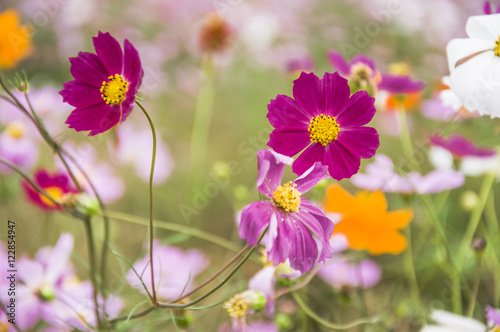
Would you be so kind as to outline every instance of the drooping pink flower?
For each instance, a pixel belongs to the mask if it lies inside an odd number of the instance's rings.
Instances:
[[[184,251],[178,248],[161,244],[158,240],[154,240],[154,274],[156,286],[156,293],[159,298],[165,300],[175,300],[192,289],[193,281],[197,275],[201,273],[208,265],[209,261],[207,257],[201,252],[195,249]],[[149,265],[149,254],[134,263],[134,268],[141,278],[150,293],[151,291],[151,271]],[[132,269],[127,272],[126,278],[129,284],[144,293],[146,293],[139,279]]]
[[[322,262],[333,254],[329,242],[329,238],[333,231],[334,224],[316,207],[301,195],[308,191],[322,179],[327,178],[327,167],[319,163],[315,163],[294,181],[281,185],[282,178],[285,165],[291,165],[293,159],[267,149],[258,151],[258,168],[257,189],[270,200],[260,201],[249,204],[242,210],[239,228],[239,234],[241,238],[246,240],[248,245],[256,246],[259,238],[265,228],[269,226],[266,246],[268,262],[272,261],[274,266],[289,260],[291,268],[304,273],[310,270],[314,265],[316,261]]]
[[[366,166],[365,173],[360,173],[353,176],[351,180],[354,185],[360,188],[368,190],[381,190],[385,192],[431,194],[454,189],[462,186],[465,180],[463,173],[452,169],[437,169],[430,172],[425,175],[422,175],[416,172],[411,172],[405,175],[398,174],[391,159],[384,155],[377,155],[374,162]]]
[[[55,202],[59,203],[64,195],[70,193],[76,193],[78,192],[74,187],[65,173],[58,173],[58,172],[51,174],[45,170],[40,170],[35,173],[34,182],[40,187],[45,190],[46,193],[52,197]],[[62,208],[55,204],[45,196],[37,192],[27,181],[23,180],[21,185],[30,202],[45,210],[59,210]]]
[[[328,260],[324,267],[318,271],[318,276],[326,282],[339,289],[346,287],[361,287],[365,289],[370,288],[377,284],[380,280],[381,276],[381,269],[374,261],[366,259],[361,261],[359,264],[350,262],[345,257],[335,257],[334,259]]]
[[[64,83],[64,89],[60,91],[64,101],[75,107],[66,121],[70,128],[80,131],[90,131],[89,136],[95,135],[106,131],[125,120],[131,112],[135,101],[135,96],[141,84],[143,73],[139,56],[137,51],[129,41],[125,38],[123,51],[118,41],[108,33],[99,32],[97,37],[92,38],[96,53],[80,52],[76,58],[70,58],[72,74],[75,80]]]
[[[326,73],[321,80],[312,73],[308,74],[303,72],[299,78],[294,81],[293,93],[294,99],[284,95],[279,95],[269,104],[267,117],[274,129],[267,144],[277,152],[289,156],[293,156],[304,150],[294,163],[292,168],[295,174],[302,174],[317,162],[327,165],[330,175],[337,180],[350,177],[358,171],[361,158],[371,158],[375,153],[379,145],[379,137],[377,131],[370,127],[364,127],[373,117],[376,111],[373,98],[368,95],[366,91],[358,91],[350,97],[350,91],[347,81],[337,73],[332,74]]]
[[[460,158],[465,157],[486,157],[484,158],[492,157],[496,155],[496,150],[492,149],[485,148],[481,148],[477,146],[471,141],[461,135],[455,134],[447,138],[444,138],[436,134],[431,137],[431,144],[435,146],[439,146],[447,150],[453,154],[453,156]]]

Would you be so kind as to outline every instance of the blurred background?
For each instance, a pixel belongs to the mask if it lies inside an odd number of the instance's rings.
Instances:
[[[161,140],[156,168],[154,214],[156,219],[200,229],[227,239],[240,249],[246,244],[238,238],[236,216],[245,205],[260,198],[254,184],[257,174],[256,151],[265,148],[272,128],[267,119],[267,104],[279,94],[291,95],[294,80],[300,71],[313,71],[318,77],[333,70],[326,56],[328,50],[337,50],[349,58],[359,53],[375,58],[378,70],[385,73],[392,62],[404,62],[410,66],[413,77],[427,83],[421,99],[431,98],[442,77],[448,74],[445,47],[450,39],[465,36],[465,22],[469,16],[482,14],[482,1],[452,0],[351,0],[337,1],[315,0],[214,0],[145,0],[141,1],[51,0],[2,0],[0,12],[8,8],[16,9],[31,32],[33,52],[15,68],[25,70],[30,82],[34,107],[41,113],[55,139],[71,150],[103,187],[108,209],[148,218],[148,180],[152,139],[147,121],[136,107],[125,124],[103,135],[91,137],[67,128],[64,122],[72,109],[57,93],[65,82],[71,80],[69,57],[75,57],[81,51],[93,52],[92,39],[98,31],[110,32],[121,44],[126,37],[139,51],[145,74],[139,95],[152,117]],[[80,277],[87,280],[87,254],[82,223],[60,213],[43,211],[28,203],[19,185],[19,175],[0,173],[0,205],[2,220],[16,220],[18,252],[31,257],[41,246],[54,245],[62,232],[72,232],[76,239],[73,261]],[[368,327],[366,331],[418,331],[420,323],[404,300],[408,296],[402,256],[383,255],[372,258],[382,266],[382,282],[364,293],[368,316],[386,312],[387,321]],[[347,322],[361,317],[354,290],[333,288],[316,277],[308,287],[308,301],[317,314],[333,322]],[[414,242],[420,247],[417,270],[425,303],[446,296],[442,271],[425,261],[435,261],[434,248],[425,246],[429,233],[413,232]],[[197,248],[210,257],[210,265],[197,281],[214,273],[234,253],[219,245],[178,233],[157,229],[156,236],[161,242],[185,249]],[[144,256],[147,227],[112,220],[111,247],[132,262]],[[481,182],[468,179],[464,187],[444,199],[443,217],[447,220],[446,233],[452,246],[460,240],[468,215],[460,205],[460,193],[466,189],[478,191]],[[109,289],[125,299],[124,315],[145,298],[127,284],[124,276],[129,267],[112,254],[109,260]],[[371,124],[382,136],[378,152],[391,156],[396,164],[401,156],[400,140],[392,118],[379,111]],[[209,83],[214,104],[202,152],[190,148],[195,109],[211,105],[211,100],[198,96],[204,81]],[[480,146],[498,145],[498,122],[471,119],[459,123],[456,131],[471,138]],[[431,133],[444,123],[424,118],[417,103],[408,115],[414,145],[426,143]],[[231,321],[222,307],[218,306],[207,310],[194,312],[190,331],[215,331],[219,325]],[[209,304],[246,288],[248,279],[262,267],[259,262],[249,261],[229,285],[202,303]],[[155,312],[143,319],[132,323],[122,330],[176,330],[162,312]],[[418,201],[396,194],[387,194],[390,211],[410,204],[416,213],[411,227],[424,223],[425,217]],[[38,157],[29,174],[40,168],[55,170],[58,166],[50,149],[41,142],[37,145]],[[311,321],[302,323],[304,313],[291,316],[290,330],[317,331],[328,330]],[[478,298],[486,304],[496,302],[487,281],[499,276],[488,272]],[[321,204],[325,186],[316,189],[307,197]],[[286,310],[296,310],[290,297],[284,296],[277,303]],[[101,219],[95,218],[96,238],[102,239]],[[356,188],[346,178],[340,185],[354,193]],[[420,163],[424,172],[433,168],[424,157]],[[15,69],[4,73],[7,78],[13,76]],[[4,114],[5,104],[0,104],[0,115]],[[441,300],[444,310],[451,304]],[[356,252],[358,259],[369,255]],[[288,170],[284,178],[294,179]],[[216,12],[223,21],[213,20]],[[361,326],[348,331],[365,330]]]

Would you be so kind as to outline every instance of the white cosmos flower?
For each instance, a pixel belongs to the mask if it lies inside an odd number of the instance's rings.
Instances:
[[[494,15],[473,16],[468,19],[466,26],[466,33],[471,38],[452,39],[447,46],[447,54],[450,73],[450,86],[465,107],[469,112],[478,111],[480,115],[489,115],[493,117],[500,117],[500,14],[492,14]]]
[[[431,317],[438,325],[429,325],[424,327],[420,332],[486,332],[486,326],[482,323],[474,319],[458,315],[453,314],[449,312],[441,310],[435,310],[431,313]]]

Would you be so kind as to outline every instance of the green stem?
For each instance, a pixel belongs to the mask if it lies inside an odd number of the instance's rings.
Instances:
[[[359,319],[349,323],[343,324],[338,324],[332,323],[324,319],[319,316],[310,308],[306,304],[298,294],[295,292],[291,294],[299,306],[307,315],[320,324],[327,328],[337,330],[347,330],[360,325],[365,324],[374,324],[378,319],[378,317],[371,318],[367,318]]]
[[[473,315],[474,309],[476,302],[478,292],[481,278],[481,269],[483,256],[483,252],[477,254],[477,258],[475,274],[473,284],[472,292],[467,312],[467,317],[472,317]]]
[[[153,304],[156,306],[157,302],[154,278],[153,255],[154,224],[153,223],[153,182],[155,163],[156,156],[157,142],[156,131],[152,120],[149,114],[139,101],[136,100],[136,104],[140,107],[147,119],[150,125],[152,134],[153,141],[153,145],[151,166],[149,182],[149,196],[150,206],[149,213],[150,217],[149,224],[149,235],[150,241],[149,245],[150,249],[149,252],[150,264],[151,276],[152,298]]]
[[[421,304],[420,293],[418,284],[414,265],[414,261],[412,244],[411,225],[407,225],[409,226],[405,229],[408,245],[404,255],[404,261],[405,271],[408,282],[409,289],[412,300],[419,309],[421,308]]]
[[[59,207],[61,205],[56,201],[55,201],[53,197],[48,194],[44,189],[40,187],[34,182],[22,171],[14,165],[6,160],[0,159],[0,163],[5,165],[9,167],[22,176],[35,190],[44,196],[49,200],[55,205]]]
[[[485,210],[485,218],[488,226],[488,230],[486,234],[487,238],[488,246],[488,253],[495,259],[492,259],[492,264],[493,275],[500,275],[500,261],[495,249],[499,247],[499,243],[500,231],[499,222],[497,217],[495,203],[494,191],[492,190],[488,199]],[[500,282],[499,278],[494,278],[494,307],[498,307],[500,299]]]
[[[195,112],[191,137],[189,156],[189,163],[190,173],[194,184],[198,183],[200,180],[207,149],[207,144],[213,109],[215,93],[214,84],[215,69],[212,57],[210,56],[202,60],[201,68],[200,89],[196,101]]]
[[[98,286],[95,273],[96,269],[96,261],[94,245],[94,240],[91,222],[91,218],[87,218],[84,221],[87,237],[88,248],[89,256],[89,271],[91,280],[93,287],[93,296],[95,307],[95,313],[97,321],[97,328],[100,329],[101,325],[101,318],[99,313],[98,296]]]
[[[401,141],[403,152],[413,168],[419,170],[419,165],[414,161],[413,156],[414,151],[412,142],[408,127],[407,122],[406,110],[402,107],[397,110],[398,123],[401,136]]]
[[[485,207],[487,199],[495,180],[496,176],[493,172],[485,176],[480,190],[479,201],[475,208],[472,212],[463,238],[461,242],[456,260],[457,264],[455,273],[459,274],[452,279],[452,287],[453,309],[456,314],[462,314],[462,308],[461,291],[460,282],[460,275],[472,242],[475,233],[481,219],[481,216]]]
[[[225,239],[221,237],[208,233],[198,229],[182,225],[159,220],[155,219],[155,227],[161,229],[173,231],[189,235],[218,245],[234,252],[238,252],[241,248],[232,242]],[[119,220],[143,226],[148,226],[149,224],[148,220],[144,218],[134,216],[119,212],[107,211],[105,216],[115,220]]]

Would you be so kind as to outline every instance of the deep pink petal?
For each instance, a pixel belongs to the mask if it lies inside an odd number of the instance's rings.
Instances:
[[[375,114],[376,110],[374,105],[375,99],[369,96],[366,91],[358,91],[349,98],[348,102],[344,104],[344,106],[337,116],[336,120],[342,130],[343,127],[355,127],[364,125],[371,121],[371,120]]]
[[[277,95],[276,99],[272,100],[268,106],[268,112],[267,117],[273,127],[278,129],[291,127],[302,128],[306,130],[309,126],[312,116],[309,115],[299,107],[293,99],[285,95]]]
[[[447,138],[444,138],[436,134],[431,137],[431,144],[439,146],[451,152],[454,156],[461,157],[469,156],[482,157],[491,157],[497,154],[496,150],[493,149],[481,148],[477,146],[471,141],[461,135],[455,134]]]
[[[137,90],[141,84],[143,75],[143,70],[138,52],[132,44],[125,38],[124,45],[124,62],[123,75],[125,79],[129,82],[133,82]],[[135,90],[134,94],[137,92]]]
[[[80,81],[74,80],[63,84],[64,88],[59,93],[63,98],[63,102],[66,102],[75,107],[80,108],[87,108],[98,104],[103,102],[99,88],[95,87],[90,87],[81,83]]]
[[[303,274],[312,269],[318,256],[318,246],[310,231],[301,221],[297,215],[300,213],[290,215],[288,219],[281,223],[282,229],[278,228],[279,237],[287,238],[290,243],[290,250],[288,254],[290,265],[293,269],[298,270]]]
[[[416,80],[411,79],[409,76],[385,74],[386,75],[382,75],[382,79],[378,86],[379,90],[385,90],[391,93],[396,94],[401,94],[415,92],[422,90],[425,86],[424,82]]]
[[[293,172],[298,175],[301,175],[314,165],[315,162],[320,162],[326,166],[327,163],[325,152],[325,147],[318,143],[313,143],[305,150],[302,153],[296,160],[293,164],[292,167]]]
[[[328,171],[328,166],[324,165],[317,161],[316,163],[299,177],[293,182],[297,185],[296,189],[301,193],[305,193],[315,186],[317,183],[323,179],[329,178]]]
[[[245,239],[249,245],[253,246],[257,246],[258,239],[264,230],[270,222],[271,216],[274,209],[274,205],[269,201],[260,201],[247,205],[242,211],[241,216],[241,220],[239,226],[239,234],[240,238]]]
[[[283,154],[287,156],[293,156],[301,151],[311,143],[310,139],[310,135],[308,131],[280,130],[275,129],[270,135],[270,139],[267,145],[272,148],[277,152]]]
[[[484,14],[488,15],[492,14],[492,12],[491,5],[489,1],[485,1],[483,6],[483,10]]]
[[[108,33],[103,33],[99,31],[97,37],[93,37],[93,42],[97,55],[99,59],[102,63],[107,72],[108,76],[123,73],[123,53],[120,45],[117,40]]]
[[[327,55],[327,57],[332,67],[337,70],[343,75],[348,75],[350,72],[350,64],[349,64],[341,53],[333,50],[328,50]]]
[[[304,110],[309,117],[310,118],[325,112],[321,100],[320,89],[321,91],[321,83],[319,78],[313,73],[308,73],[302,72],[299,78],[294,81],[293,92],[294,98],[297,105],[303,110]]]
[[[285,165],[290,165],[293,161],[293,159],[268,149],[257,151],[258,163],[258,168],[257,189],[269,198],[271,198],[276,189],[281,183],[283,173]]]
[[[90,86],[99,88],[102,86],[102,82],[109,76],[106,70],[100,60],[95,54],[86,52],[79,52],[78,56],[76,57],[69,58],[71,65],[70,71],[75,79],[89,85]]]
[[[120,121],[121,115],[121,111],[119,106],[112,107],[103,102],[102,104],[92,107],[84,109],[75,109],[68,118],[65,123],[69,125],[69,128],[73,128],[77,131],[90,131],[89,136],[104,132],[116,125]]]
[[[366,159],[370,158],[374,156],[379,145],[379,136],[376,129],[369,127],[355,127],[351,128],[346,128],[340,131],[338,135],[337,141],[343,146],[354,154],[358,155],[362,158]]]
[[[336,141],[332,141],[332,142],[328,144],[327,157],[327,161],[329,168],[329,172],[331,176],[335,179],[339,181],[345,178],[349,178],[359,170],[360,164],[360,157],[354,154],[347,149]]]
[[[337,72],[331,74],[326,72],[321,80],[320,101],[320,107],[322,108],[322,112],[326,115],[330,115],[336,117],[341,111],[346,103],[348,102],[350,94],[350,89],[347,80],[339,75]]]

